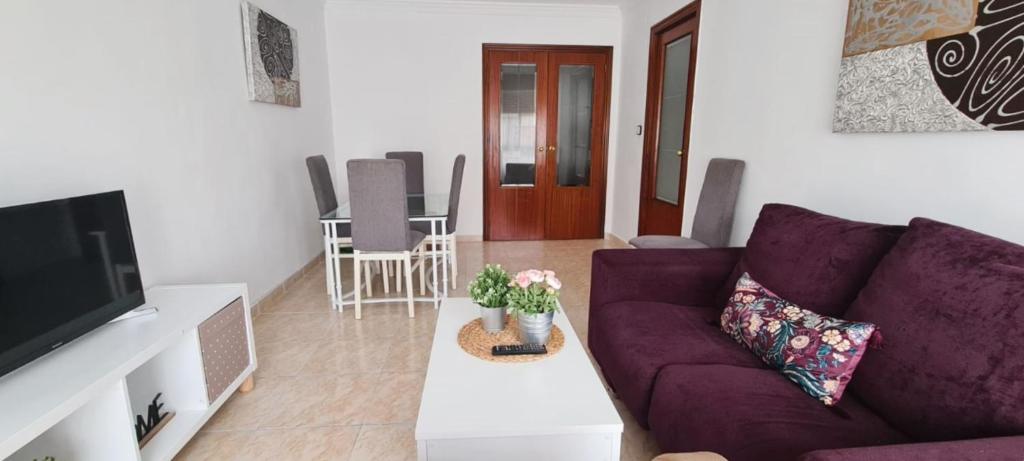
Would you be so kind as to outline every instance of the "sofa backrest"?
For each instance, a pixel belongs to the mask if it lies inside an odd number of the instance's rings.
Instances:
[[[847,319],[872,322],[878,326],[884,338],[882,349],[867,351],[858,367],[848,389],[896,428],[921,441],[946,440],[1024,434],[1024,247],[947,224],[920,218],[912,220],[909,230],[883,260],[847,314]]]
[[[892,247],[906,229],[904,226],[892,226],[853,221],[825,215],[791,205],[767,204],[762,209],[748,242],[743,256],[726,285],[722,287],[719,298],[724,301],[732,292],[739,277],[746,271],[761,284],[781,297],[804,308],[823,315],[841,317],[854,300],[880,260]]]

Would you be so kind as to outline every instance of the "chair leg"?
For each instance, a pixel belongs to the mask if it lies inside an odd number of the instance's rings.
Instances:
[[[341,313],[344,309],[343,305],[344,299],[344,294],[342,278],[343,259],[340,256],[333,259],[331,271],[334,281],[334,286],[336,287],[337,299],[336,309]]]
[[[390,261],[381,261],[382,273],[382,278],[384,293],[389,295],[390,291],[390,277],[389,273],[390,265]]]
[[[452,271],[451,280],[451,286],[453,290],[457,288],[458,266],[458,262],[456,247],[456,239],[455,234],[451,234],[450,237],[449,247],[450,255],[451,273]]]
[[[425,249],[426,245],[421,245],[419,252],[419,256],[420,260],[419,268],[420,296],[426,296],[425,275],[426,256]]]
[[[368,298],[373,296],[372,292],[373,274],[371,267],[370,261],[364,261],[363,266],[365,272],[366,278],[366,294]]]
[[[362,271],[359,258],[357,252],[354,258],[354,283],[355,291],[354,289],[355,305],[355,317],[357,320],[361,319],[361,311],[362,291],[361,287],[362,275]]]
[[[407,292],[407,300],[409,316],[411,318],[415,317],[412,280],[411,253],[407,251],[403,255],[404,269],[406,274]]]
[[[403,290],[402,275],[404,272],[404,268],[400,267],[396,261],[395,268],[395,278],[396,292],[401,294]]]

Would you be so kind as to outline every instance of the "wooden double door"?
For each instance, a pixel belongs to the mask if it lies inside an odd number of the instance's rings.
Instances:
[[[488,240],[529,240],[603,238],[610,92],[611,47],[506,45],[485,44],[483,48],[484,76],[484,200],[485,210],[484,237]]]

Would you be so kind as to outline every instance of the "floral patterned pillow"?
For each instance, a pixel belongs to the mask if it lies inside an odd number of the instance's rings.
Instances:
[[[876,326],[870,323],[854,322],[819,315],[784,300],[756,282],[745,272],[737,283],[735,291],[721,317],[721,326],[724,331],[752,351],[765,362],[799,385],[807,393],[830,406],[838,403],[846,386],[876,331]]]

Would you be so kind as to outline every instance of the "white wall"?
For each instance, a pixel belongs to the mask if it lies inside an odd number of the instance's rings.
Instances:
[[[762,204],[769,202],[792,203],[843,217],[901,224],[918,215],[958,224],[1016,242],[1024,242],[1024,216],[1018,203],[1023,194],[1016,178],[1024,168],[1024,132],[908,134],[832,134],[831,123],[845,22],[846,2],[813,0],[716,0],[703,2],[697,72],[689,180],[687,186],[684,234],[688,233],[707,162],[712,157],[741,158],[747,162],[733,238],[735,245],[745,242]],[[684,5],[686,1],[655,1],[642,6],[624,6],[623,64],[632,71],[623,79],[620,129],[623,133],[643,120],[644,82],[630,82],[639,59],[646,65],[648,32],[652,24]],[[635,236],[639,187],[640,139],[621,135],[619,147],[614,232],[623,237]]]
[[[614,219],[609,222],[610,232],[626,240],[637,235],[639,214],[640,186],[644,136],[635,134],[636,125],[645,125],[646,93],[648,70],[650,31],[653,25],[685,6],[691,0],[647,0],[636,2],[622,2],[622,37],[621,56],[623,69],[628,69],[621,77],[621,92],[617,101],[619,118],[617,145],[610,154],[616,167],[608,173],[616,191],[616,195],[609,195],[608,199]]]
[[[425,179],[427,192],[447,192],[453,160],[459,153],[467,156],[458,229],[460,235],[482,236],[483,220],[482,186],[483,166],[482,137],[482,43],[516,43],[598,45],[615,46],[613,69],[613,101],[618,100],[620,13],[614,6],[549,5],[481,2],[366,0],[328,0],[326,7],[328,52],[330,69],[339,196],[346,196],[345,161],[354,158],[382,158],[387,150],[422,150],[425,155]],[[617,113],[612,104],[610,146],[615,146]],[[610,148],[610,171],[616,170]],[[615,196],[614,185],[609,186],[608,197]],[[611,223],[614,218],[609,212],[605,223]]]
[[[239,1],[235,0],[191,0],[147,2],[116,0],[41,2],[33,0],[7,0],[0,15],[0,43],[4,43],[0,93],[0,206],[120,189],[125,191],[145,284],[247,281],[256,300],[316,255],[321,247],[314,202],[303,158],[314,153],[332,154],[329,98],[321,1],[259,0],[259,5],[298,30],[303,107],[297,109],[247,101]]]

